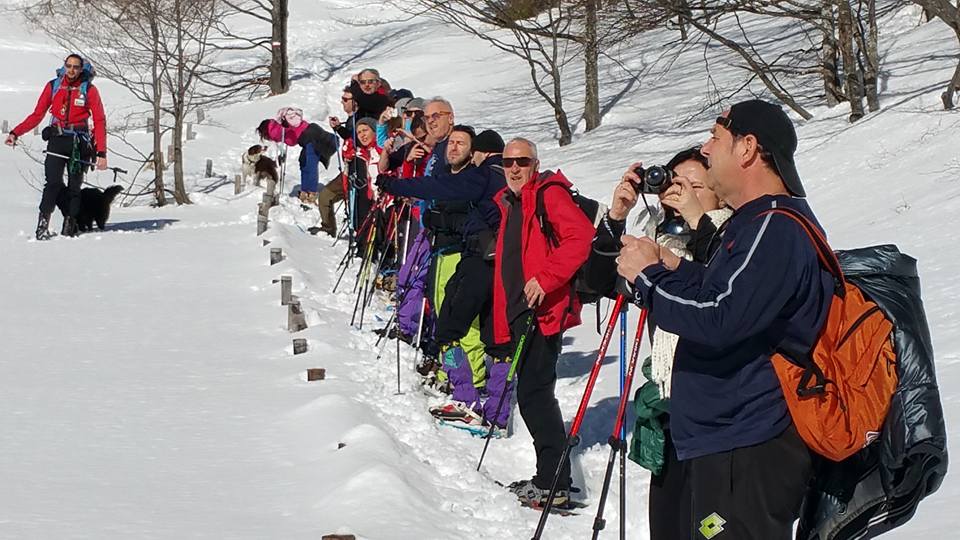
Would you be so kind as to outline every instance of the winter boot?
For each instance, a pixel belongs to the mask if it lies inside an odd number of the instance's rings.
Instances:
[[[35,237],[37,241],[47,240],[55,236],[49,230],[49,220],[50,216],[41,212],[38,218],[38,222],[35,234]]]
[[[549,488],[544,489],[535,485],[532,479],[513,482],[507,486],[508,490],[519,498],[522,504],[535,507],[541,507],[545,505],[550,492]],[[570,490],[558,488],[554,496],[553,503],[553,507],[558,508],[564,508],[570,506]]]
[[[69,237],[73,237],[78,236],[79,230],[77,222],[75,218],[70,216],[65,216],[63,222],[61,233],[62,236]]]
[[[451,384],[453,392],[451,397],[456,401],[472,404],[480,404],[479,390],[474,386],[471,366],[465,352],[457,341],[450,344],[442,346],[440,352],[441,366]]]

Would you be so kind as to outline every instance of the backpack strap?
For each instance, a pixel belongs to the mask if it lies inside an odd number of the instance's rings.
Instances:
[[[835,279],[835,292],[840,298],[845,298],[845,278],[837,257],[821,232],[805,215],[792,208],[777,208],[762,212],[760,215],[777,214],[787,216],[800,225],[814,246],[821,264]]]
[[[547,214],[544,199],[544,193],[546,189],[556,184],[549,184],[537,188],[536,194],[535,215],[538,221],[541,231],[546,238],[549,244],[555,248],[559,246],[559,240],[557,237],[552,225],[547,218]],[[565,190],[569,193],[569,189]]]

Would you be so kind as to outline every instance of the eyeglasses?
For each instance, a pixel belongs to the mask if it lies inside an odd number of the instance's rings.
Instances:
[[[444,116],[452,114],[452,112],[444,111],[439,111],[441,112],[436,112],[430,115],[425,115],[426,119],[433,122],[437,121]]]
[[[352,95],[351,97],[341,97],[341,101],[344,102],[348,102],[353,101]]]
[[[424,112],[421,110],[404,110],[402,114],[402,115],[410,117],[424,116]]]
[[[82,64],[73,64],[65,63],[64,65],[66,69],[75,69],[77,70],[82,69]]]
[[[525,157],[506,157],[502,158],[502,161],[504,168],[508,169],[513,167],[514,163],[515,164],[522,168],[528,167],[532,164],[534,160],[532,157]]]
[[[361,84],[373,84],[379,81],[377,80],[379,79],[360,79],[359,82]]]

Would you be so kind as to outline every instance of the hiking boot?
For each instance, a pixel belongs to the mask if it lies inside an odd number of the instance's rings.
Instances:
[[[70,216],[65,216],[63,222],[61,231],[61,235],[67,237],[73,237],[78,236],[79,232],[78,225],[76,219]]]
[[[425,394],[438,398],[448,398],[452,392],[452,389],[449,380],[440,381],[436,375],[436,372],[431,373],[422,380],[422,388]]]
[[[49,230],[49,215],[39,213],[38,222],[35,234],[35,237],[37,241],[47,240],[55,236]]]
[[[440,366],[436,358],[424,355],[421,362],[416,366],[416,370],[422,377],[428,377],[435,374]]]
[[[468,424],[475,424],[478,426],[482,425],[482,417],[468,405],[462,402],[453,401],[443,405],[429,408],[430,412],[435,418],[448,422],[460,422]]]
[[[545,505],[550,492],[549,488],[540,488],[535,485],[532,479],[513,482],[506,487],[512,493],[517,496],[521,503],[532,506],[541,507]],[[556,508],[563,508],[569,505],[570,501],[570,490],[558,488],[554,496],[553,505]]]

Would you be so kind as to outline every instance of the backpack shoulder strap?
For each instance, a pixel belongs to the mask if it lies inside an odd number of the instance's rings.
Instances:
[[[559,247],[559,241],[553,228],[548,219],[544,199],[544,193],[546,189],[556,184],[551,183],[537,188],[536,193],[535,215],[538,221],[541,231],[553,247]],[[560,187],[564,187],[567,192],[570,193],[570,189],[560,185]]]
[[[775,214],[785,215],[800,225],[815,248],[821,265],[833,276],[836,283],[835,292],[841,298],[845,296],[845,277],[835,254],[818,228],[802,213],[792,208],[777,208],[762,212],[760,215]]]

